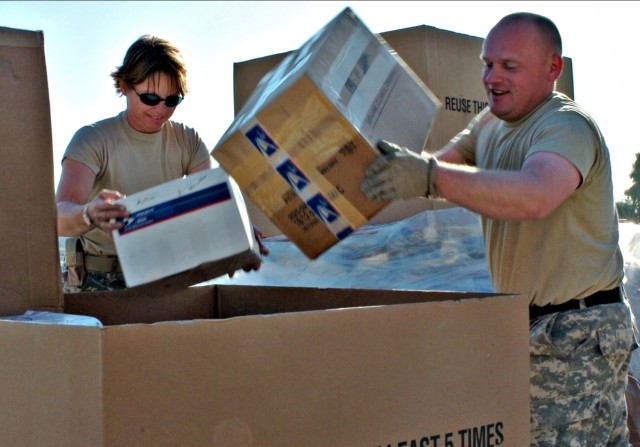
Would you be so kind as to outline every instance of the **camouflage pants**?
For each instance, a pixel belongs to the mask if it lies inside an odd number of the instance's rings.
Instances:
[[[62,264],[63,293],[71,293],[91,291],[100,291],[121,290],[126,288],[126,285],[123,274],[118,272],[103,272],[87,271],[85,280],[81,286],[72,286],[68,284],[68,275],[67,264]]]
[[[555,446],[572,447],[629,447],[625,393],[631,352],[636,346],[634,319],[628,304],[611,304],[547,315],[533,322],[530,332],[531,386],[531,447]]]

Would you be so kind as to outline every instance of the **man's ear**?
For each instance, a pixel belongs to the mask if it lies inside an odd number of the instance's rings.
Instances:
[[[562,73],[563,67],[564,62],[562,56],[556,53],[551,56],[551,62],[550,60],[548,76],[549,81],[554,82],[559,78]]]

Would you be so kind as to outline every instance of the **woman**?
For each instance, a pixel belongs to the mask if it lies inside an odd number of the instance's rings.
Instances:
[[[170,119],[187,92],[186,68],[179,51],[172,43],[157,37],[146,35],[139,38],[127,51],[122,65],[111,74],[118,94],[125,97],[127,102],[126,110],[113,117],[83,127],[76,132],[65,151],[62,161],[62,172],[56,193],[58,236],[78,237],[80,245],[67,250],[67,265],[63,269],[64,291],[115,290],[126,287],[110,232],[123,226],[116,219],[129,216],[124,206],[114,203],[119,198],[177,178],[213,167],[209,151],[195,130]],[[256,232],[262,255],[268,253]],[[259,265],[245,266],[245,271],[258,269]]]

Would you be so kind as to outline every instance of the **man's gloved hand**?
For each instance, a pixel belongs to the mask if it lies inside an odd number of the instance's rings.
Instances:
[[[435,158],[427,154],[419,155],[388,141],[383,140],[377,144],[383,156],[377,158],[365,171],[365,178],[361,184],[361,190],[368,198],[378,201],[397,199],[407,199],[420,196],[429,197],[436,195],[435,180],[435,170],[437,163]]]

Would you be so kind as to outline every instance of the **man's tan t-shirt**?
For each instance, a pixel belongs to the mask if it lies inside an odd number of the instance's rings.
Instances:
[[[582,298],[600,290],[607,290],[619,285],[623,274],[623,260],[618,244],[618,219],[613,196],[612,176],[608,148],[594,121],[571,99],[560,93],[554,93],[551,97],[519,122],[508,123],[498,119],[486,109],[473,119],[467,128],[451,140],[469,163],[483,169],[520,170],[526,158],[537,152],[546,151],[558,154],[570,161],[581,173],[583,181],[576,191],[550,215],[540,220],[521,222],[513,222],[482,218],[483,230],[492,283],[497,292],[527,294],[536,305],[559,304],[574,298]]]
[[[89,199],[93,200],[102,189],[114,190],[128,195],[186,175],[196,166],[206,161],[211,155],[196,130],[177,122],[168,121],[158,133],[146,134],[134,130],[127,122],[126,110],[118,115],[81,128],[75,134],[69,144],[63,157],[78,161],[89,167],[97,177]],[[85,252],[96,255],[116,255],[115,248],[108,234],[99,229],[94,229],[81,236]]]

